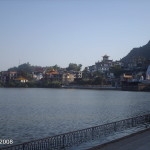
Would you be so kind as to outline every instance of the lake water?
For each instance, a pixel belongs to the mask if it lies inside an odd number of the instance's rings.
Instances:
[[[142,114],[150,113],[150,92],[138,92],[116,91],[99,90],[69,89],[59,89],[19,88],[0,88],[0,139],[13,139],[15,144],[21,143],[27,141],[51,136],[67,132],[94,126],[127,118]]]

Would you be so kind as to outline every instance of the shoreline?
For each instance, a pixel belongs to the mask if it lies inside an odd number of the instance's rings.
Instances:
[[[101,90],[121,90],[121,87],[117,87],[107,86],[77,86],[73,85],[75,86],[63,86],[60,88],[69,89],[88,89]]]

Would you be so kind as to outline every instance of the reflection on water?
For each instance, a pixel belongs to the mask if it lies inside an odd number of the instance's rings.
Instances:
[[[106,123],[127,118],[141,114],[148,113],[150,112],[150,101],[149,99],[150,93],[146,92],[136,92],[114,91],[89,90],[69,89],[28,89],[20,88],[22,89],[1,88],[0,91],[0,139],[13,139],[16,145],[18,143],[46,137],[66,132],[72,131],[89,127]]]

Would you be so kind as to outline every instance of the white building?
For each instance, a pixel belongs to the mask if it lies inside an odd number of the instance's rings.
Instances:
[[[149,65],[147,70],[146,73],[146,79],[149,80],[150,80],[150,65]]]

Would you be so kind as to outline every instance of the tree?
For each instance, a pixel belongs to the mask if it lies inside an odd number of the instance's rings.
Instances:
[[[80,71],[82,67],[82,64],[78,64],[78,65],[74,63],[70,63],[68,67],[67,68],[66,67],[67,71],[72,71],[70,70],[76,71]]]
[[[59,70],[60,68],[57,64],[52,67],[54,70]]]
[[[93,82],[94,85],[102,85],[104,80],[105,79],[101,76],[97,77],[96,77]]]
[[[30,64],[29,63],[25,63],[20,65],[19,64],[18,69],[19,71],[23,71],[27,73],[31,73],[32,72],[32,68]]]
[[[18,76],[22,76],[28,79],[28,80],[32,79],[32,74],[31,74],[33,70],[33,68],[29,63],[25,63],[18,66]]]
[[[110,67],[110,72],[114,73],[114,74],[116,78],[120,78],[120,76],[124,73],[124,69],[123,69],[119,66],[115,66],[111,68]]]

